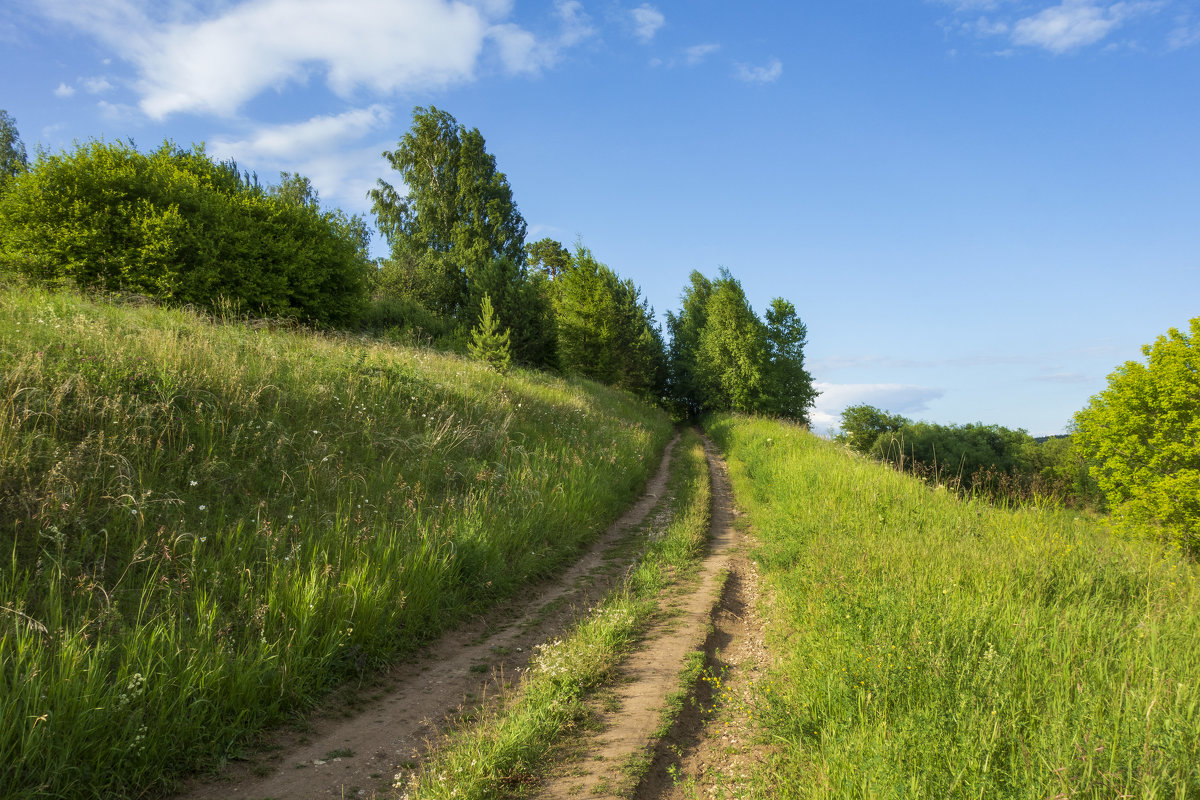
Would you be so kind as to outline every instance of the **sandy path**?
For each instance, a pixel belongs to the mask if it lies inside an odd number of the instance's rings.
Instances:
[[[731,491],[723,460],[709,441],[704,441],[712,480],[710,551],[702,563],[697,583],[675,598],[674,612],[647,632],[648,646],[629,657],[621,669],[621,683],[615,688],[614,710],[601,714],[599,734],[582,746],[583,755],[556,770],[537,795],[550,800],[628,797],[637,787],[629,765],[652,756],[656,745],[655,732],[659,727],[668,696],[677,689],[681,669],[688,653],[704,648],[714,610],[722,598],[722,580],[730,563],[730,551],[737,539]]]
[[[214,800],[221,798],[271,798],[281,800],[370,797],[387,794],[396,771],[418,764],[426,744],[452,714],[485,698],[504,678],[527,663],[534,645],[560,634],[617,582],[623,570],[609,568],[622,539],[645,519],[666,492],[670,460],[678,436],[666,448],[660,466],[639,500],[590,547],[583,557],[555,581],[537,588],[535,598],[519,601],[448,634],[417,657],[399,665],[358,696],[334,696],[324,714],[314,716],[303,731],[279,731],[254,758],[231,764],[218,777],[193,781],[178,800]],[[354,704],[362,710],[349,712]]]

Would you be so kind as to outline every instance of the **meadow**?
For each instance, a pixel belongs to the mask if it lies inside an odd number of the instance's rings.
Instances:
[[[671,434],[668,418],[623,392],[518,369],[503,377],[465,359],[348,336],[319,335],[303,330],[14,285],[0,288],[0,720],[0,797],[133,797],[168,789],[179,775],[237,756],[257,733],[310,707],[337,683],[366,676],[464,617],[557,570],[636,496]]]
[[[758,685],[752,710],[762,749],[761,763],[750,779],[752,796],[806,798],[1200,798],[1200,567],[1173,548],[1149,539],[1116,537],[1103,519],[1050,505],[1028,503],[1006,507],[939,489],[785,423],[725,414],[708,420],[707,430],[726,452],[738,504],[746,512],[770,603],[764,610],[775,666]]]

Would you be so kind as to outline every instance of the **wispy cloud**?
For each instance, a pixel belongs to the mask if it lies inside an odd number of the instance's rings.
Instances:
[[[493,49],[502,67],[513,73],[532,72],[554,62],[559,50],[591,34],[580,3],[566,0],[555,4],[561,33],[544,40],[508,21],[512,5],[508,0],[357,0],[353,3],[331,3],[326,0],[259,0],[235,5],[219,3],[181,13],[177,4],[134,0],[95,0],[81,6],[72,0],[45,0],[38,6],[43,14],[87,32],[134,65],[139,77],[135,84],[143,112],[156,119],[178,112],[208,113],[229,116],[261,92],[322,77],[332,91],[345,98],[364,88],[384,95],[442,87],[475,79],[483,53]]]
[[[774,57],[765,65],[761,66],[749,65],[742,63],[735,63],[735,75],[738,79],[748,83],[756,83],[763,84],[773,82],[782,76],[783,68],[782,62]]]
[[[1101,42],[1135,19],[1161,10],[1176,0],[1060,0],[1056,4],[1038,3],[1040,10],[1029,9],[1027,4],[1017,4],[1007,0],[938,0],[939,4],[950,8],[954,14],[953,20],[942,23],[947,30],[978,37],[1003,37],[1016,46],[1042,49],[1055,54],[1066,54]]]
[[[644,4],[629,12],[632,18],[635,38],[644,43],[648,43],[653,39],[657,32],[665,23],[665,16],[657,9],[649,4]]]
[[[1168,45],[1171,50],[1176,50],[1200,44],[1200,23],[1197,23],[1186,17],[1180,17],[1168,37]]]
[[[113,84],[103,77],[92,77],[83,79],[80,82],[85,92],[92,94],[100,94],[114,89]]]
[[[62,98],[71,98],[76,92],[75,88],[64,83],[60,83],[58,87],[54,91],[55,96]]]
[[[944,396],[945,392],[939,388],[908,384],[886,383],[839,384],[826,382],[816,382],[813,386],[821,392],[811,416],[814,428],[822,430],[832,430],[840,425],[840,414],[850,405],[869,404],[893,413],[909,416],[916,416],[928,411],[929,403]]]
[[[392,118],[391,110],[378,104],[337,115],[316,116],[299,123],[255,126],[242,137],[219,137],[210,143],[210,151],[219,158],[233,158],[266,174],[283,171],[297,172],[310,178],[324,198],[336,201],[346,207],[361,207],[367,192],[386,168],[380,155],[387,143],[371,141],[371,135],[388,125]]]
[[[699,44],[686,48],[684,52],[686,65],[693,66],[700,64],[711,55],[719,51],[721,48],[720,44],[714,43]]]

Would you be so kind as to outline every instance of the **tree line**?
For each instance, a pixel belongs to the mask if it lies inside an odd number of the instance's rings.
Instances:
[[[200,145],[186,148],[168,142],[146,154],[129,142],[90,142],[58,154],[41,153],[30,164],[10,116],[0,117],[0,270],[43,283],[139,294],[204,308],[230,302],[246,312],[430,344],[466,353],[504,370],[510,363],[598,380],[666,405],[682,417],[728,409],[774,414],[806,422],[816,394],[803,359],[807,332],[792,303],[776,297],[762,319],[754,312],[739,282],[724,268],[712,280],[695,271],[683,291],[680,310],[668,313],[665,333],[638,285],[603,262],[580,240],[571,249],[552,239],[526,242],[527,226],[516,205],[512,188],[478,129],[468,129],[443,109],[417,107],[410,128],[384,156],[401,180],[380,179],[370,195],[375,224],[389,249],[378,261],[368,257],[369,229],[364,219],[323,208],[308,178],[284,172],[276,185],[265,185],[233,161],[215,162]]]

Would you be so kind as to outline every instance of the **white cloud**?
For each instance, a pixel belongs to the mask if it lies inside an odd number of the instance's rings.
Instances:
[[[944,395],[944,391],[940,389],[915,385],[888,383],[862,384],[836,384],[825,382],[815,382],[814,386],[820,393],[811,416],[814,429],[828,431],[840,426],[840,415],[847,406],[863,404],[872,405],[894,414],[913,416],[928,410],[928,404]]]
[[[556,5],[556,16],[559,20],[560,30],[556,38],[539,38],[517,25],[508,23],[493,26],[488,32],[488,36],[498,47],[500,60],[508,71],[513,74],[528,73],[535,74],[554,65],[561,58],[562,51],[596,34],[590,18],[583,10],[582,4],[573,0],[557,0]]]
[[[375,180],[389,169],[380,154],[392,143],[384,141],[370,141],[368,137],[391,122],[391,111],[380,104],[335,115],[314,117],[301,123],[258,126],[242,137],[219,138],[210,143],[209,150],[216,158],[235,158],[245,167],[257,170],[268,184],[274,180],[274,173],[285,171],[299,173],[310,179],[324,201],[351,210],[364,208],[367,191],[374,186]]]
[[[721,45],[714,43],[705,43],[696,45],[686,48],[685,53],[686,62],[690,67],[701,63],[710,55],[720,50]]]
[[[779,59],[773,58],[764,66],[755,66],[739,63],[735,64],[735,75],[738,79],[750,83],[768,83],[773,82],[781,76],[783,71],[782,63]]]
[[[60,83],[58,87],[54,91],[55,96],[62,98],[67,98],[71,97],[75,94],[76,90],[65,83]]]
[[[289,159],[342,146],[346,142],[360,139],[369,132],[385,125],[391,120],[391,113],[386,107],[377,104],[366,108],[352,110],[336,116],[317,116],[300,123],[259,126],[249,137],[239,140],[218,139],[212,143],[213,150],[226,157],[265,159]]]
[[[143,112],[158,120],[178,111],[231,115],[261,92],[322,77],[333,92],[347,98],[363,87],[382,94],[438,88],[474,79],[484,49],[494,46],[504,67],[514,72],[530,72],[552,61],[557,49],[591,34],[580,3],[562,0],[555,7],[563,32],[549,46],[505,19],[513,9],[510,0],[357,0],[351,4],[324,0],[251,0],[235,5],[217,3],[181,12],[178,5],[142,0],[95,0],[82,6],[71,0],[44,0],[39,7],[46,15],[87,31],[134,65],[140,76],[135,85]]]
[[[85,78],[81,82],[84,90],[90,94],[99,94],[110,90],[114,88],[112,84],[106,79],[102,77]]]
[[[1109,4],[1098,3],[1094,0],[1063,0],[1062,3],[1020,20],[1013,25],[1012,36],[1014,44],[1040,47],[1057,54],[1063,53],[1098,42],[1131,18],[1159,7],[1159,2],[1120,2]]]
[[[1192,23],[1186,19],[1180,19],[1168,38],[1169,49],[1176,50],[1195,45],[1200,43],[1200,23]]]
[[[655,8],[647,3],[629,12],[633,19],[634,29],[634,36],[640,41],[647,43],[652,40],[657,32],[665,23],[665,16]]]

